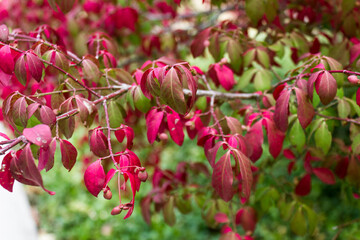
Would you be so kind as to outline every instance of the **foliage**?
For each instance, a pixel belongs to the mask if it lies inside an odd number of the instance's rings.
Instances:
[[[0,76],[3,120],[14,131],[14,139],[2,134],[0,154],[6,154],[0,171],[0,184],[11,192],[15,180],[28,185],[39,186],[51,195],[56,194],[48,189],[41,175],[51,170],[59,158],[67,171],[72,170],[78,158],[86,158],[77,151],[87,143],[92,153],[88,158],[84,172],[84,182],[88,191],[97,198],[101,192],[105,199],[113,199],[116,191],[119,199],[111,211],[112,216],[124,213],[124,220],[131,216],[137,203],[135,199],[143,182],[151,179],[152,188],[139,203],[144,220],[150,224],[153,212],[162,212],[166,223],[172,227],[177,221],[176,209],[184,215],[196,208],[201,209],[205,223],[212,228],[221,228],[221,239],[251,239],[262,234],[256,232],[257,222],[267,221],[267,210],[289,222],[288,227],[294,235],[319,238],[329,233],[322,223],[326,218],[333,219],[327,208],[319,206],[327,200],[327,189],[331,189],[342,202],[354,207],[359,196],[360,154],[359,116],[360,112],[359,68],[360,44],[357,17],[360,3],[351,0],[335,1],[290,1],[282,0],[202,1],[201,6],[213,8],[204,12],[195,12],[192,1],[116,1],[36,0],[30,1],[2,1],[0,18],[4,23],[0,28]],[[172,167],[166,168],[162,164],[174,158],[163,154],[172,142],[180,146],[187,142],[187,137],[203,148],[207,162],[194,158],[168,164]],[[334,239],[338,238],[347,226],[358,221],[350,213],[342,225],[338,222]],[[82,124],[88,131],[76,145],[69,140]],[[151,149],[146,156],[138,157],[138,151],[147,147],[150,142]],[[124,203],[123,193],[131,190],[130,201]],[[193,175],[205,175],[205,180],[200,181]],[[184,22],[180,27],[175,24],[179,19]]]

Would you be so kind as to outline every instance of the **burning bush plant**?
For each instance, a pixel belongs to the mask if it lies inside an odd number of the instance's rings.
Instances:
[[[11,192],[15,181],[28,185],[38,186],[51,195],[56,193],[46,188],[41,173],[53,169],[56,151],[60,152],[62,164],[69,172],[82,156],[78,156],[78,148],[85,143],[74,144],[70,140],[78,126],[84,126],[88,133],[83,139],[90,147],[91,155],[84,171],[84,185],[95,198],[101,195],[114,203],[111,215],[124,215],[125,219],[131,216],[135,207],[140,207],[145,221],[150,223],[153,212],[163,212],[165,222],[171,226],[176,223],[175,208],[182,214],[191,213],[193,204],[202,209],[204,220],[209,227],[221,227],[221,239],[254,239],[256,226],[271,206],[275,206],[294,234],[302,236],[317,236],[321,233],[318,203],[310,200],[313,182],[320,180],[325,188],[329,185],[337,185],[338,194],[345,201],[356,201],[359,197],[360,169],[360,106],[359,73],[360,40],[357,16],[360,10],[359,1],[292,1],[280,0],[212,1],[120,1],[33,0],[29,1],[0,1],[0,75],[3,123],[11,129],[12,138],[1,132],[0,154],[4,155],[0,175],[0,185]],[[185,138],[197,143],[192,147],[203,148],[207,161],[185,159],[171,169],[163,169],[161,153],[172,142],[182,147]],[[134,201],[143,184],[150,184],[153,188],[139,203]],[[137,155],[137,151],[150,143],[154,149],[142,160]],[[191,173],[207,176],[208,182],[200,184],[190,177]],[[124,201],[121,193],[131,190],[131,201]],[[340,225],[334,237],[338,237],[344,227],[357,220],[351,219],[348,224]],[[194,3],[210,10],[195,11]]]

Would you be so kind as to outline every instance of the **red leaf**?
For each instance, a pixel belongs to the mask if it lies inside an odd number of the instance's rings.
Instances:
[[[183,125],[178,114],[174,112],[175,113],[167,114],[167,122],[170,135],[174,142],[180,146],[183,144],[184,138]]]
[[[356,102],[359,107],[360,105],[360,89],[359,87],[356,93]]]
[[[56,149],[56,138],[53,138],[48,147],[41,147],[39,150],[39,160],[38,167],[39,171],[40,171],[45,168],[46,170],[47,171],[48,171],[53,167],[54,163],[54,157]]]
[[[335,177],[332,171],[326,168],[314,168],[313,171],[314,174],[323,182],[327,184],[335,184]]]
[[[295,154],[289,149],[284,149],[283,154],[286,158],[291,160],[295,160],[296,158]]]
[[[297,99],[298,109],[297,115],[300,123],[303,128],[305,129],[311,122],[315,114],[315,112],[313,106],[310,102],[305,92],[299,88],[295,88],[296,95]]]
[[[247,200],[250,197],[251,189],[253,182],[253,177],[251,167],[251,161],[240,151],[236,149],[231,149],[231,153],[235,160],[236,166],[237,169],[241,169],[240,170],[242,181],[242,191],[244,195],[244,196]]]
[[[69,171],[71,170],[74,165],[76,161],[77,155],[77,151],[75,147],[68,141],[66,140],[60,139],[60,147],[62,158],[62,162],[64,167]]]
[[[177,113],[184,114],[187,112],[187,106],[185,100],[182,83],[175,68],[173,66],[167,73],[164,79],[161,84],[160,89],[160,95],[161,99],[165,101],[166,104],[177,112]],[[159,80],[161,82],[160,77]]]
[[[44,124],[39,124],[32,128],[27,128],[23,130],[23,134],[28,141],[41,147],[48,147],[52,139],[52,136],[51,131],[49,126]]]
[[[191,44],[190,49],[191,47],[191,52],[194,58],[195,58],[203,54],[204,51],[207,46],[206,46],[205,42],[208,41],[209,36],[211,31],[211,28],[207,28],[198,34]]]
[[[212,168],[213,166],[213,169],[215,165],[216,155],[218,150],[221,146],[225,144],[225,142],[221,141],[219,142],[217,142],[214,147],[213,147],[206,152],[205,153],[208,160]]]
[[[285,82],[284,84],[282,84],[276,87],[273,92],[273,96],[276,101],[278,99],[280,95],[283,90],[287,85]]]
[[[244,207],[240,219],[241,217],[241,224],[243,228],[246,232],[254,232],[256,225],[257,221],[257,217],[255,209],[251,207]]]
[[[134,133],[133,129],[130,127],[123,125],[121,129],[115,131],[115,135],[117,139],[120,143],[122,142],[125,136],[126,136],[127,140],[127,143],[126,148],[131,149],[133,145]]]
[[[42,72],[44,68],[44,66],[43,64],[37,55],[31,51],[29,51],[26,55],[26,60],[28,71],[32,78],[34,78],[39,83],[42,77]]]
[[[275,110],[274,115],[274,120],[276,125],[281,131],[285,132],[288,126],[289,103],[289,102],[291,90],[283,90],[280,95],[276,102]]]
[[[216,222],[221,223],[225,223],[229,222],[229,220],[228,216],[224,213],[219,213],[215,214],[214,218]]]
[[[147,135],[148,140],[151,145],[156,139],[164,115],[163,111],[159,111],[155,108],[154,108],[148,112],[146,116]]]
[[[228,91],[230,91],[233,87],[235,84],[234,75],[231,69],[226,66],[227,65],[214,64],[214,69],[216,73],[217,80],[213,82],[219,81],[218,82]]]
[[[11,173],[10,168],[10,163],[12,159],[11,152],[10,152],[3,158],[0,170],[0,185],[4,188],[10,192],[14,191],[13,190],[14,178]]]
[[[109,155],[109,151],[108,142],[106,137],[102,130],[101,131],[100,127],[98,127],[90,131],[89,132],[89,141],[90,149],[95,155],[100,157],[104,157]]]
[[[315,83],[316,87],[316,90],[320,98],[321,102],[325,105],[329,104],[335,97],[336,95],[337,89],[337,85],[336,81],[332,75],[327,71],[326,72],[325,70],[320,79],[319,77]]]
[[[30,185],[40,186],[47,192],[51,195],[54,195],[55,193],[48,190],[44,188],[42,177],[37,167],[36,167],[34,159],[31,151],[30,144],[27,144],[24,148],[20,153],[18,157],[19,158],[15,158],[16,164],[18,171],[15,172],[21,173],[20,175],[25,179],[30,181]],[[14,178],[17,178],[14,176],[13,174]]]
[[[350,49],[350,64],[351,64],[359,57],[360,53],[360,43],[356,44],[354,44]]]
[[[50,107],[43,105],[39,108],[40,118],[42,123],[46,124],[51,126],[55,124],[56,120],[56,116],[52,109]]]
[[[314,84],[319,77],[321,77],[322,73],[322,71],[318,71],[320,72],[316,72],[312,74],[311,75],[308,80],[308,84],[307,87],[308,91],[307,92],[311,101],[313,100],[313,94]]]
[[[212,179],[212,185],[215,190],[223,200],[227,202],[231,200],[234,194],[233,187],[232,188],[233,180],[233,174],[231,164],[230,154],[231,152],[229,151],[219,159],[215,165],[213,170]]]
[[[290,175],[292,171],[295,164],[295,161],[291,161],[288,165],[287,171],[288,169],[288,174]]]
[[[283,143],[285,136],[285,134],[278,129],[276,127],[274,123],[271,119],[267,118],[264,118],[265,124],[264,124],[266,128],[268,137],[269,149],[270,152],[273,157],[276,158],[280,153],[282,149]]]
[[[250,146],[250,148],[251,152],[248,155],[252,161],[256,161],[257,160],[261,157],[263,150],[262,151],[263,138],[262,121],[258,121],[252,126],[248,132],[245,137],[247,141],[247,142]]]
[[[100,159],[96,160],[96,161],[89,165],[84,174],[84,182],[86,187],[90,193],[96,197],[97,197],[100,192],[105,186],[106,179],[105,172]]]
[[[306,174],[299,182],[296,187],[295,189],[295,193],[300,196],[305,196],[309,194],[311,190],[311,178],[310,174]]]

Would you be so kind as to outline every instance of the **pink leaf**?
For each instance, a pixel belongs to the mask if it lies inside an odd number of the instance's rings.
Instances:
[[[233,187],[232,188],[233,180],[233,174],[231,164],[230,155],[230,151],[226,152],[215,165],[213,170],[212,179],[212,185],[215,190],[223,200],[227,202],[231,200],[234,194]]]
[[[335,97],[336,95],[337,89],[337,85],[336,81],[332,75],[327,71],[326,72],[325,70],[320,79],[319,77],[315,83],[316,87],[316,90],[320,98],[321,102],[325,105],[329,104]]]
[[[10,168],[10,163],[12,159],[11,152],[10,152],[3,158],[0,170],[0,185],[4,188],[10,192],[14,191],[13,190],[14,178],[11,173]]]
[[[75,147],[68,141],[66,140],[60,139],[60,147],[62,158],[62,162],[65,168],[69,171],[71,170],[74,165],[76,161],[77,155],[77,151]]]
[[[10,48],[7,44],[0,49],[0,59],[1,65],[0,63],[0,68],[3,72],[7,74],[11,74],[14,72],[14,68],[15,66],[13,57],[12,57]]]
[[[154,108],[153,109],[149,111],[146,115],[147,136],[147,137],[150,144],[151,144],[156,140],[159,129],[164,115],[163,111],[158,111],[158,109]]]
[[[305,92],[299,88],[295,88],[296,95],[297,99],[298,109],[297,115],[300,123],[303,128],[305,129],[311,122],[315,114],[315,112],[313,106],[310,102]]]
[[[219,213],[215,214],[214,218],[216,222],[221,223],[225,223],[229,222],[229,220],[228,216],[224,213]]]
[[[332,171],[326,168],[314,168],[313,171],[314,174],[323,182],[327,184],[335,184],[335,177]]]
[[[183,125],[180,118],[178,114],[174,112],[175,113],[167,114],[167,122],[170,135],[174,142],[180,146],[183,144],[184,138]]]
[[[306,174],[299,182],[296,187],[295,189],[295,193],[300,196],[305,196],[309,194],[311,190],[311,178],[310,174]]]
[[[291,90],[283,90],[280,95],[276,102],[275,110],[274,115],[274,120],[277,127],[279,129],[284,132],[285,132],[288,126],[289,103],[289,102]]]
[[[251,189],[253,182],[253,177],[251,167],[251,161],[240,151],[236,149],[231,149],[231,153],[235,160],[237,170],[238,169],[240,169],[241,176],[242,182],[242,191],[246,199],[250,198]]]
[[[96,160],[96,161],[89,165],[84,174],[84,182],[86,187],[90,193],[96,197],[97,197],[101,190],[104,188],[106,180],[105,172],[100,159]]]
[[[23,130],[23,134],[28,141],[41,147],[48,147],[52,139],[52,136],[51,131],[49,126],[44,124],[39,124],[32,128],[27,128]]]

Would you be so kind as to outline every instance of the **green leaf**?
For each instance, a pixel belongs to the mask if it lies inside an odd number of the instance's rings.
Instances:
[[[349,103],[345,100],[344,99],[340,99],[337,106],[338,113],[340,118],[347,118],[349,115],[351,111],[351,107]]]
[[[292,145],[296,146],[296,148],[298,152],[302,152],[303,149],[306,142],[306,137],[303,129],[298,119],[296,119],[289,133],[289,138]]]
[[[302,211],[302,207],[299,207],[295,214],[291,220],[290,225],[292,231],[296,234],[300,236],[302,236],[306,234],[307,233],[306,220],[304,215]]]
[[[108,110],[110,123],[110,127],[112,128],[116,128],[120,126],[123,122],[122,108],[116,101],[112,100],[111,100],[108,105]]]
[[[243,73],[239,80],[237,81],[238,83],[236,87],[236,90],[241,90],[245,88],[250,82],[253,77],[258,70],[259,69],[251,68],[247,70],[243,72]]]
[[[258,71],[255,76],[254,79],[254,86],[257,92],[258,91],[262,91],[267,90],[271,88],[271,81],[272,77],[271,72],[265,69],[261,69],[263,70]]]
[[[247,51],[244,56],[244,67],[247,67],[254,61],[255,57],[256,51],[255,49],[251,49]]]
[[[313,234],[317,225],[317,219],[318,219],[315,211],[308,207],[309,206],[303,205],[303,207],[305,210],[307,215],[308,223],[308,232],[309,234]]]
[[[176,223],[176,218],[174,210],[174,198],[172,195],[167,202],[165,204],[163,208],[163,214],[165,222],[169,225],[172,226]]]
[[[315,143],[318,148],[322,149],[323,153],[326,154],[327,154],[331,146],[332,138],[331,132],[328,129],[327,123],[324,121],[323,121],[318,129],[315,132],[315,136],[314,134],[315,139]]]
[[[360,134],[359,134],[355,136],[352,142],[351,146],[353,153],[358,154],[360,154]]]
[[[270,60],[269,56],[266,52],[266,51],[259,49],[257,49],[257,54],[260,64],[266,68],[269,68],[270,66]]]
[[[239,71],[242,63],[242,51],[241,46],[239,41],[236,41],[232,39],[229,39],[227,46],[227,50],[230,60],[230,64],[231,66],[235,71]]]
[[[141,87],[135,87],[133,91],[133,99],[135,107],[139,110],[144,113],[148,112],[151,107],[151,101],[147,98],[145,96],[142,92],[140,88]]]
[[[262,0],[246,0],[245,5],[245,10],[247,15],[250,19],[252,23],[256,25],[260,19],[261,19],[265,12],[265,8],[264,3]]]

